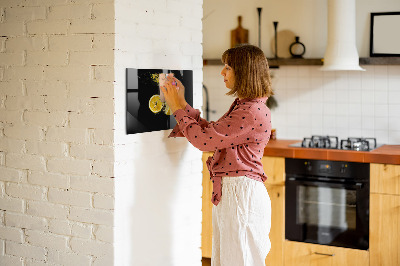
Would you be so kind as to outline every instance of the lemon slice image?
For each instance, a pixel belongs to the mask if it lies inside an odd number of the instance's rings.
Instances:
[[[150,98],[149,103],[149,108],[153,113],[157,113],[161,111],[163,107],[163,104],[160,98],[160,95],[154,95]]]
[[[168,105],[165,105],[164,112],[166,115],[171,115],[172,113],[172,112]]]

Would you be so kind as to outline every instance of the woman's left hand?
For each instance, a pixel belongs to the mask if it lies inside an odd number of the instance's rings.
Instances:
[[[176,83],[172,77],[168,77],[166,81],[163,86],[160,87],[164,95],[166,101],[168,105],[172,112],[173,114],[176,110],[180,109],[184,109],[185,107],[186,106],[181,106],[181,103],[180,98],[178,94],[179,87],[176,86]]]

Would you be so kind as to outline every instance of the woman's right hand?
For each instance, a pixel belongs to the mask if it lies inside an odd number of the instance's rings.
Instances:
[[[177,87],[180,89],[178,89],[178,93],[179,101],[181,106],[186,107],[187,103],[185,99],[185,88],[180,80],[176,78],[172,75],[171,77],[169,74],[167,78],[172,82],[175,82]]]

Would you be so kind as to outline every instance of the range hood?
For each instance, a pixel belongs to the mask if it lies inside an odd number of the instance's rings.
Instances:
[[[356,5],[355,0],[328,0],[328,42],[324,57],[323,65],[319,70],[326,71],[334,71],[347,70],[366,71],[359,66],[359,57],[356,46],[356,23],[355,19],[356,9],[355,10]]]

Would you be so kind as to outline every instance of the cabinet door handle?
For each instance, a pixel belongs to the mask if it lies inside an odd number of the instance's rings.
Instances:
[[[313,253],[317,255],[331,256],[335,256],[335,254],[331,254],[316,252]]]

